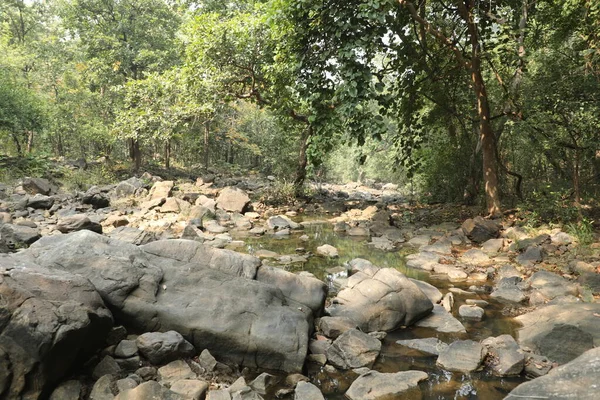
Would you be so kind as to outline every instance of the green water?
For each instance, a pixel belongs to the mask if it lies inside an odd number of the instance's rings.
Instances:
[[[391,332],[384,340],[381,353],[373,368],[381,372],[396,372],[410,370],[421,370],[428,373],[429,379],[420,385],[423,399],[472,399],[499,400],[504,398],[512,389],[525,380],[521,377],[509,378],[497,378],[486,372],[477,372],[469,374],[452,373],[435,366],[436,357],[426,356],[421,353],[396,344],[396,340],[435,337],[448,343],[458,339],[469,339],[480,341],[488,337],[515,333],[515,324],[512,319],[502,315],[503,306],[484,294],[462,295],[455,295],[454,316],[460,319],[467,330],[467,335],[444,335],[427,328],[412,327]],[[304,262],[281,265],[276,259],[264,259],[265,264],[275,265],[292,272],[305,271],[310,272],[327,283],[328,272],[355,258],[363,258],[378,266],[395,268],[409,277],[429,282],[440,289],[442,293],[447,292],[449,287],[455,286],[467,290],[469,285],[451,284],[447,281],[431,279],[429,273],[407,267],[405,261],[406,251],[385,252],[367,245],[366,237],[354,237],[341,233],[334,232],[331,224],[315,224],[306,227],[303,231],[279,238],[269,234],[257,237],[238,232],[234,238],[244,240],[245,246],[236,250],[252,254],[261,249],[273,251],[281,255],[292,255],[313,254]],[[325,368],[309,363],[306,371],[312,382],[318,385],[328,400],[339,400],[346,399],[343,395],[357,375],[350,371],[328,372]],[[486,316],[482,321],[476,322],[463,321],[458,316],[457,311],[467,298],[481,298],[491,303],[485,308]],[[327,243],[337,248],[340,257],[332,259],[315,255],[317,247]],[[307,235],[309,240],[300,240],[301,235]]]

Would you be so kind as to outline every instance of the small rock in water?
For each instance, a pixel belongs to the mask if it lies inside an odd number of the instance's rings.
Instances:
[[[485,349],[480,343],[470,340],[452,342],[445,351],[441,352],[437,360],[437,364],[443,368],[453,371],[465,373],[471,372],[477,370],[480,366],[486,353]]]
[[[417,350],[427,354],[436,355],[436,356],[440,354],[440,352],[445,351],[448,347],[448,345],[436,338],[426,338],[422,339],[399,340],[395,343],[407,347],[411,349]]]
[[[428,379],[427,373],[420,371],[408,371],[393,373],[382,373],[375,371],[370,371],[362,375],[354,381],[345,395],[349,400],[366,400],[397,399],[404,398],[409,399],[422,397],[417,383]]]
[[[485,311],[481,308],[475,305],[461,305],[459,308],[459,314],[462,318],[472,320],[478,321],[482,320],[484,315],[485,315]]]

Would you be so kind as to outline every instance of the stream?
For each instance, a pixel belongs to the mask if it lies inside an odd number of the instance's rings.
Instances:
[[[372,369],[382,372],[396,372],[410,370],[420,370],[428,373],[429,379],[420,385],[423,399],[480,399],[491,400],[502,399],[519,384],[525,381],[524,377],[499,378],[486,371],[464,374],[448,371],[436,366],[436,358],[396,344],[397,340],[436,337],[447,343],[460,339],[482,340],[488,337],[509,334],[514,336],[516,324],[513,319],[502,314],[503,306],[483,292],[475,294],[454,293],[455,302],[452,314],[461,321],[467,330],[467,335],[444,334],[428,328],[411,327],[390,332],[384,340],[381,353]],[[302,231],[281,237],[269,234],[258,237],[237,231],[235,238],[243,240],[245,245],[234,250],[254,254],[261,249],[273,251],[281,255],[290,255],[298,261],[296,256],[308,253],[315,254],[318,246],[328,243],[338,249],[339,257],[333,259],[312,255],[306,261],[283,264],[274,259],[265,259],[263,263],[281,267],[292,272],[307,271],[329,284],[331,298],[336,294],[330,277],[346,263],[355,258],[363,258],[378,266],[395,268],[409,277],[427,282],[435,286],[444,294],[452,287],[468,290],[470,283],[451,283],[447,280],[434,279],[428,272],[407,267],[404,258],[408,253],[401,251],[386,252],[369,246],[365,237],[355,237],[335,232],[331,224],[313,220]],[[308,374],[312,381],[319,386],[326,398],[332,400],[345,399],[344,394],[357,375],[351,371],[340,371],[308,362]],[[468,298],[480,298],[490,303],[485,308],[485,316],[482,321],[472,322],[458,317],[458,309]],[[307,235],[309,239],[301,240],[302,235]]]

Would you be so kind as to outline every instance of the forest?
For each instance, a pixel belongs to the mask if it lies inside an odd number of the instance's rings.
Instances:
[[[412,0],[231,0],[38,0],[1,0],[0,7],[0,142],[5,176],[15,160],[83,160],[91,166],[101,166],[105,176],[117,167],[136,172],[152,166],[187,170],[253,171],[277,177],[301,196],[305,180],[340,182],[371,180],[396,183],[425,203],[454,202],[482,205],[485,215],[497,215],[516,206],[536,208],[564,221],[591,222],[584,212],[597,203],[600,180],[600,3],[593,0]]]

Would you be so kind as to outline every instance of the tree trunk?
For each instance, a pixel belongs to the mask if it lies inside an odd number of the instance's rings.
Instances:
[[[171,148],[171,142],[170,140],[166,140],[165,145],[165,168],[168,169],[170,168]]]
[[[308,141],[311,136],[313,132],[313,127],[309,124],[302,134],[300,141],[300,146],[299,150],[298,161],[294,183],[294,190],[296,197],[300,197],[303,193],[303,189],[304,183],[306,176],[306,169],[308,161],[306,152],[308,145]]]
[[[139,142],[138,140],[134,140],[133,143],[133,152],[134,164],[135,172],[139,172],[139,171],[141,167],[141,152]]]
[[[27,153],[31,154],[33,149],[34,133],[33,131],[27,131]]]
[[[204,135],[204,168],[208,170],[209,164],[209,142],[210,126],[210,122],[206,120],[205,124]]]
[[[11,135],[15,144],[16,150],[17,150],[17,154],[20,158],[23,155],[21,145],[18,136],[15,132],[11,132]]]

